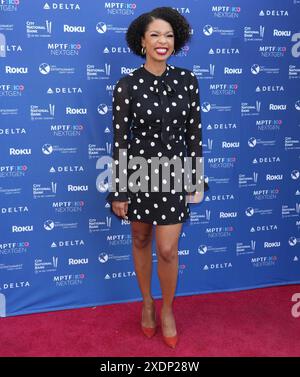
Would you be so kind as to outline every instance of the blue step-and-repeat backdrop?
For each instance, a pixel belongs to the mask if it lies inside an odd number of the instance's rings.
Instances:
[[[117,80],[141,65],[144,61],[131,53],[126,44],[125,33],[130,22],[139,15],[157,6],[173,6],[191,22],[193,35],[191,43],[170,59],[168,63],[193,70],[200,84],[205,172],[210,188],[203,203],[191,204],[191,218],[183,227],[178,250],[180,261],[177,295],[238,290],[300,282],[300,29],[299,24],[300,0],[214,1],[209,0],[112,2],[101,0],[54,1],[34,0],[0,0],[0,203],[1,213],[0,236],[0,316],[5,316],[139,300],[140,296],[132,260],[130,223],[114,216],[105,200],[106,193],[96,188],[96,180],[101,171],[95,166],[98,158],[112,153],[112,93]],[[153,292],[156,298],[161,295],[156,269],[155,239],[153,241]]]

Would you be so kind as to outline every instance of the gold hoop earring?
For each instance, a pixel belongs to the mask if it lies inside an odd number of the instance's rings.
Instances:
[[[144,47],[142,47],[141,51],[142,55],[146,55],[146,48]]]

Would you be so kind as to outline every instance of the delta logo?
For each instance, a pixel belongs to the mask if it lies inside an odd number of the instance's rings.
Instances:
[[[43,7],[44,10],[59,10],[76,11],[80,10],[80,7],[78,3],[50,3],[50,4],[46,2]]]

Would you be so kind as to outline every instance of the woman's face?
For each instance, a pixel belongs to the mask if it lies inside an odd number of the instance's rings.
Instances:
[[[146,60],[162,61],[167,60],[173,52],[174,48],[174,43],[175,39],[173,30],[171,24],[161,19],[156,19],[149,24],[144,36],[141,40],[142,46],[146,48]]]

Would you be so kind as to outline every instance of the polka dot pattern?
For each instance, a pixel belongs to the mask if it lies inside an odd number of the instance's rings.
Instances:
[[[190,216],[189,204],[185,201],[187,191],[192,191],[184,178],[188,176],[192,182],[199,181],[196,166],[196,158],[202,156],[201,123],[198,80],[195,74],[187,69],[174,67],[168,64],[162,75],[158,76],[146,69],[143,65],[118,81],[115,87],[112,100],[113,108],[112,120],[113,124],[113,158],[116,166],[120,165],[120,171],[125,177],[125,185],[121,175],[115,178],[115,190],[109,193],[106,199],[110,202],[116,200],[129,202],[127,216],[130,221],[140,221],[156,225],[175,224],[185,222]],[[132,164],[127,168],[120,159],[129,161],[139,156],[143,157],[149,170],[136,179],[128,180],[130,174],[139,172],[140,164]],[[176,159],[182,164],[178,174],[173,171]],[[184,165],[185,155],[190,157],[191,166]],[[129,156],[125,152],[130,148]],[[141,187],[146,183],[148,187]],[[160,161],[159,167],[155,164]],[[124,153],[119,153],[121,148]],[[163,161],[166,156],[168,161]],[[174,185],[177,181],[179,186]]]

